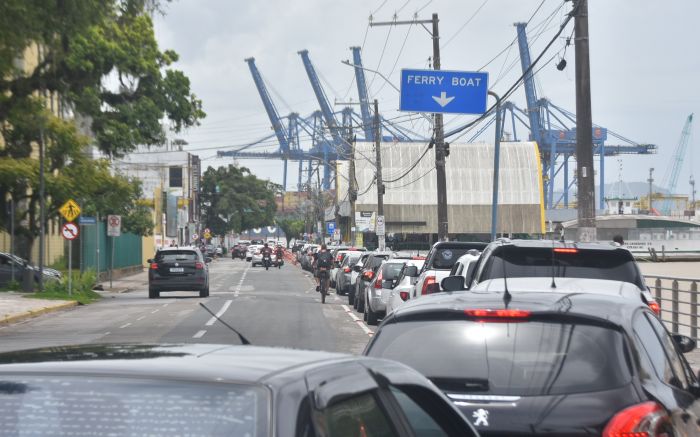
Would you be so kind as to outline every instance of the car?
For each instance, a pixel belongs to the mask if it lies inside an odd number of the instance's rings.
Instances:
[[[254,253],[264,246],[256,244],[252,244],[247,247],[246,256],[246,261],[251,262]]]
[[[407,260],[397,277],[394,287],[391,289],[387,303],[386,314],[390,313],[409,299],[413,288],[418,278],[418,272],[422,267],[425,262],[425,258],[417,257],[417,259]]]
[[[166,247],[158,250],[153,258],[148,260],[149,266],[148,274],[149,298],[158,298],[161,292],[180,291],[198,291],[200,297],[209,297],[209,271],[208,264],[212,258],[203,256],[199,249],[192,247]]]
[[[365,252],[360,258],[352,267],[349,284],[347,288],[348,304],[355,307],[355,297],[356,289],[363,266],[370,254],[369,252]]]
[[[700,384],[681,352],[688,352],[695,347],[695,341],[683,335],[671,335],[647,305],[632,298],[637,291],[627,288],[617,295],[534,289],[510,293],[504,280],[499,280],[501,287],[488,290],[440,293],[409,302],[387,315],[365,350],[365,355],[398,360],[423,373],[447,394],[483,436],[529,435],[554,436],[643,436],[700,435]]]
[[[264,267],[262,255],[262,250],[264,246],[260,246],[255,249],[251,257],[251,267],[255,267],[259,265]],[[271,248],[272,252],[271,253],[271,266],[277,266],[277,259],[273,248]]]
[[[40,275],[38,266],[32,265],[26,260],[16,255],[10,253],[0,252],[0,288],[7,287],[13,279],[18,283],[22,283],[25,271],[32,275],[35,283],[39,282]],[[63,277],[60,272],[56,270],[44,267],[43,270],[43,282],[59,280]]]
[[[632,284],[637,287],[643,298],[656,313],[661,309],[646,285],[637,263],[630,251],[620,246],[600,243],[578,243],[547,240],[516,240],[502,239],[491,243],[481,255],[478,262],[466,275],[465,288],[471,288],[484,281],[501,277],[516,278],[536,277],[557,279],[562,277],[607,279]]]
[[[57,347],[0,353],[0,421],[3,425],[3,435],[164,435],[313,437],[378,436],[479,436],[469,422],[439,389],[419,373],[400,363],[379,359],[326,352],[242,345],[195,344],[162,345],[111,344]]]
[[[353,305],[356,310],[360,313],[364,313],[366,292],[367,287],[371,281],[376,275],[378,270],[382,263],[393,255],[393,252],[389,251],[375,251],[370,253],[369,257],[364,262],[358,279],[356,282],[355,293]]]
[[[340,295],[348,294],[351,284],[352,268],[359,260],[363,252],[357,252],[353,251],[348,253],[343,259],[337,271],[335,280],[336,286],[336,293]]]
[[[215,249],[215,254],[216,256],[220,256],[223,255],[223,247],[221,246],[217,246]]]
[[[364,250],[357,249],[352,247],[347,247],[343,249],[334,249],[332,253],[334,261],[333,267],[330,272],[330,286],[337,289],[337,285],[336,280],[340,270],[345,257],[352,253],[353,254],[358,254],[363,252]]]
[[[417,298],[429,294],[438,292],[442,289],[440,285],[443,278],[449,276],[451,269],[460,257],[472,250],[482,251],[487,245],[487,243],[475,242],[437,242],[432,247],[426,257],[426,261],[419,273],[419,275],[411,294],[411,298]]]
[[[210,257],[215,257],[216,253],[216,247],[212,244],[206,244],[205,247],[204,255]]]
[[[387,304],[392,290],[396,284],[397,279],[404,266],[408,260],[404,258],[391,258],[383,263],[379,268],[376,275],[365,288],[364,307],[364,317],[368,325],[377,325],[378,321],[386,314]]]

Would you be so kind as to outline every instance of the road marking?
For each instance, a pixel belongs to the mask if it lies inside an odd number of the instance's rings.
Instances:
[[[208,331],[204,330],[199,330],[194,336],[193,334],[193,338],[200,338]]]
[[[154,314],[158,312],[159,310],[160,309],[155,309],[155,310],[150,313],[153,314]]]
[[[243,272],[239,281],[235,288],[234,292],[234,296],[237,297],[239,296],[243,283],[248,272],[250,267],[247,267]]]
[[[374,333],[364,322],[364,321],[355,315],[352,309],[351,309],[346,305],[341,305],[341,306],[344,310],[357,324],[368,336],[373,337]]]
[[[227,300],[219,311],[220,312],[217,312],[216,316],[211,318],[205,325],[207,326],[211,326],[212,325],[216,322],[217,318],[221,318],[221,317],[229,307],[233,301],[231,300]]]
[[[169,304],[170,303],[167,303],[163,304],[163,307],[167,307]]]
[[[146,316],[142,316],[138,318],[137,321],[143,320]]]
[[[110,335],[112,333],[108,331],[109,332],[104,333],[104,336]]]
[[[125,325],[120,326],[120,330],[121,329],[125,328],[131,325],[130,321],[129,323],[123,324]]]

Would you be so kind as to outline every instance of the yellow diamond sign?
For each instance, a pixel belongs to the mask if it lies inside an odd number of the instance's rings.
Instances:
[[[70,199],[64,204],[59,209],[59,213],[64,217],[66,221],[71,222],[75,220],[80,214],[81,210],[78,204],[74,200]]]

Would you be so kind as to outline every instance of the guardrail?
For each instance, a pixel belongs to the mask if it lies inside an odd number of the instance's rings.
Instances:
[[[671,332],[687,335],[698,341],[698,330],[699,326],[698,313],[698,285],[700,278],[691,278],[649,275],[645,275],[645,280],[661,309],[660,317],[667,325]]]

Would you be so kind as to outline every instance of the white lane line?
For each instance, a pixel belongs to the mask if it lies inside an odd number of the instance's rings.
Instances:
[[[364,322],[364,321],[354,314],[353,310],[351,309],[346,305],[341,305],[341,306],[344,310],[357,324],[366,334],[370,337],[374,335],[374,333]]]
[[[160,309],[155,309],[155,310],[150,313],[153,314],[154,314],[158,312],[159,310]]]
[[[193,334],[193,338],[200,338],[208,331],[204,330],[199,330],[194,336]]]
[[[233,301],[231,300],[227,300],[219,311],[219,312],[216,313],[216,317],[213,317],[207,321],[205,325],[207,326],[211,326],[212,325],[216,322],[217,318],[221,318],[221,317],[229,307]]]
[[[163,304],[163,307],[167,307],[169,304],[170,303],[167,303]]]
[[[104,333],[104,336],[110,335],[112,333],[108,331],[109,332]]]
[[[243,272],[239,281],[235,288],[234,292],[234,296],[237,297],[239,296],[244,281],[250,267],[247,267]]]
[[[120,330],[121,329],[125,328],[131,325],[130,321],[129,323],[123,324],[125,325],[120,326]]]
[[[137,321],[143,320],[146,316],[142,316],[138,318]]]

